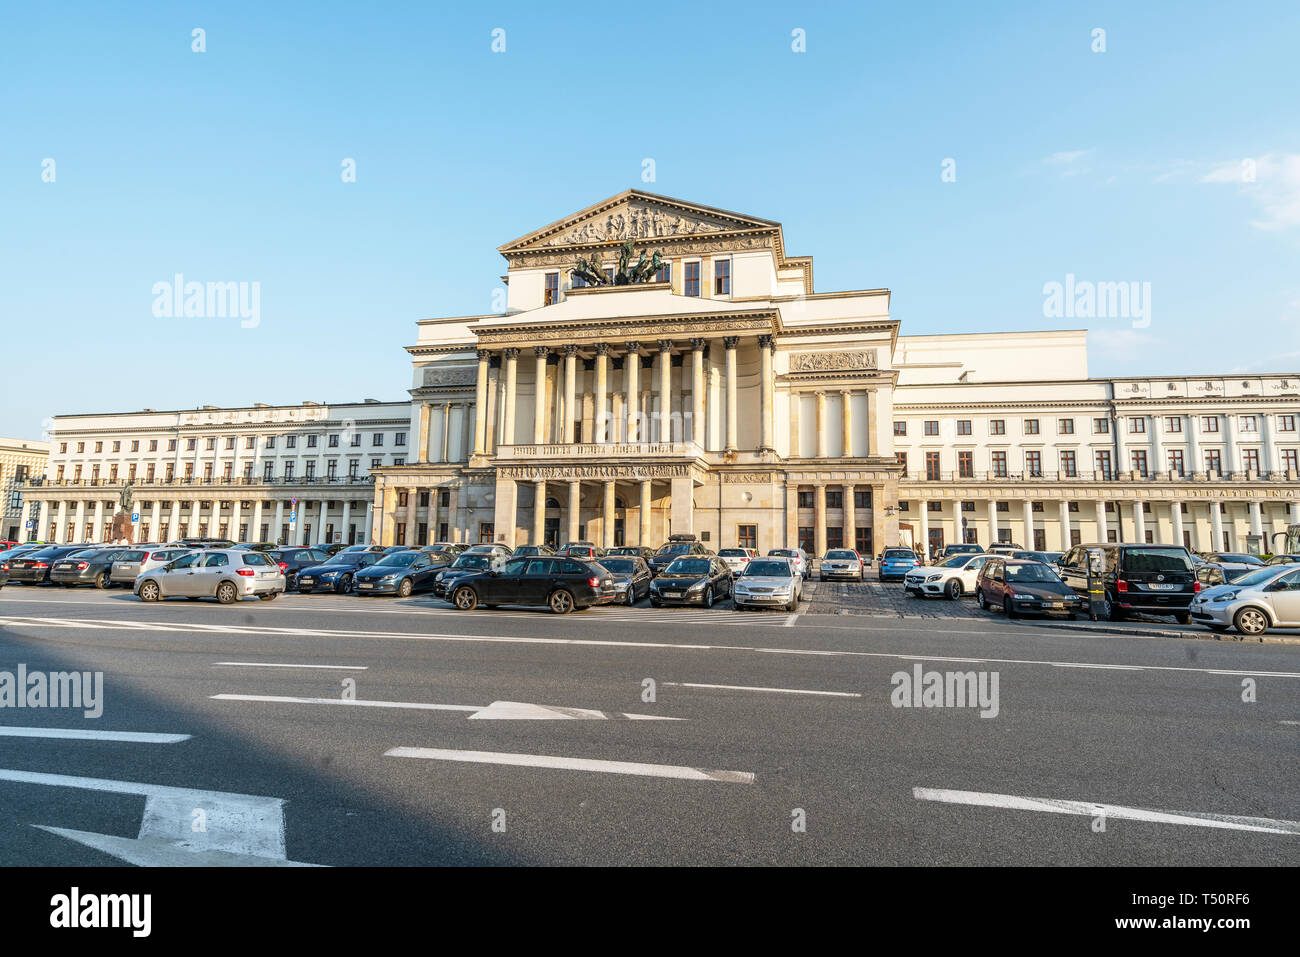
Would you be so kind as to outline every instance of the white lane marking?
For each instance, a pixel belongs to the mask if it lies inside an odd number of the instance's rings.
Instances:
[[[40,829],[76,840],[141,866],[184,863],[200,865],[229,859],[229,855],[239,855],[239,862],[278,866],[312,866],[286,861],[284,834],[283,800],[278,798],[115,780],[4,769],[0,769],[0,781],[144,796],[146,800],[140,832],[136,840],[38,825]],[[202,812],[204,830],[193,830],[197,810]],[[182,859],[178,851],[192,856]]]
[[[1054,667],[1065,668],[1099,669],[1110,670],[1133,670],[1137,671],[1144,670],[1144,666],[1130,665],[1107,665],[1088,663],[1060,662],[1062,663],[1054,663]],[[1211,673],[1225,673],[1223,672],[1208,672]],[[1236,672],[1225,672],[1231,674]]]
[[[681,721],[685,719],[654,715],[608,712],[592,709],[539,705],[521,702],[495,701],[486,708],[481,709],[470,715],[470,720],[536,720],[579,719],[596,720],[609,719]]]
[[[1300,721],[1283,720],[1279,722],[1284,725],[1296,726],[1300,725]]]
[[[788,694],[843,697],[859,698],[863,696],[859,693],[854,693],[827,691],[745,686],[735,686],[715,684],[676,682],[664,682],[664,686],[673,686],[691,688],[746,691],[781,693]]]
[[[925,801],[1084,816],[1103,816],[1110,819],[1139,821],[1269,833],[1300,835],[1300,822],[1253,817],[1195,812],[1170,812],[1117,805],[957,790],[922,788],[913,788],[914,798]]]
[[[558,756],[413,747],[397,747],[386,752],[386,756],[458,762],[587,771],[591,772],[738,783],[753,783],[755,774],[748,772],[713,770],[682,766],[603,760]]]
[[[189,740],[192,736],[188,734],[158,733],[82,729],[5,726],[0,726],[0,737],[20,737],[77,740],[94,740],[135,743],[172,744]]]
[[[216,700],[275,703],[316,704],[384,708],[472,712],[482,710],[480,706],[421,703],[357,699],[303,697],[285,696],[237,694],[217,694],[209,697]]]
[[[302,664],[280,663],[222,661],[214,662],[212,666],[227,666],[273,668],[290,668],[336,670],[368,670],[368,666],[352,666],[321,664]]]
[[[719,644],[688,644],[668,642],[495,635],[470,635],[443,633],[418,633],[227,625],[218,630],[228,636],[279,636],[329,639],[362,638],[480,643],[556,645],[642,649],[742,652],[773,654],[876,658],[910,661],[976,661],[988,664],[1039,666],[1076,666],[1090,663],[1029,659],[1006,659],[994,658],[960,659],[944,656],[919,654],[785,648]],[[1130,671],[1134,670],[1234,676],[1300,678],[1300,672],[1281,672],[1246,669],[1235,670],[1156,665],[1140,665],[1095,663],[1094,667],[1104,670]],[[87,620],[16,617],[0,617],[0,623],[36,627],[85,627]],[[95,626],[105,629],[133,630],[123,622],[112,620],[95,620]],[[154,626],[152,630],[185,633],[192,631],[194,626],[179,623],[167,626]]]

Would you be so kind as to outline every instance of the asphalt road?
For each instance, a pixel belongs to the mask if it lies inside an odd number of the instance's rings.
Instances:
[[[460,613],[429,596],[406,600],[294,595],[229,607],[181,600],[146,606],[126,592],[6,586],[0,593],[0,672],[103,672],[103,716],[89,719],[78,709],[0,707],[0,862],[6,865],[231,864],[438,864],[1297,865],[1300,855],[1300,646],[1126,637],[1057,631],[1025,621],[864,618],[676,609],[597,609],[564,617],[519,608]],[[894,674],[972,671],[998,693],[985,706],[897,707]],[[49,737],[63,729],[92,733],[88,738]]]

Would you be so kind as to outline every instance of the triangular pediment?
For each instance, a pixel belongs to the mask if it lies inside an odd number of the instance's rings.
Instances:
[[[780,230],[779,223],[634,190],[629,190],[499,247],[501,254],[517,253],[522,251],[579,249],[603,244],[618,244],[630,238],[649,243],[754,231],[771,232]]]

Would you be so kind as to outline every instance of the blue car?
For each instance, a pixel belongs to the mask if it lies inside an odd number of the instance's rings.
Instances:
[[[891,580],[902,580],[910,570],[916,567],[920,564],[918,557],[910,548],[886,548],[882,556],[879,569],[879,580],[883,582]]]

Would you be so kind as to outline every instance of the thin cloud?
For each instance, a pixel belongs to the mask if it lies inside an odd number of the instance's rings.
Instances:
[[[1051,154],[1044,158],[1042,163],[1063,176],[1070,176],[1079,175],[1090,171],[1089,161],[1095,151],[1094,147],[1080,150],[1059,151]]]
[[[1240,193],[1250,199],[1258,207],[1261,217],[1250,221],[1252,226],[1265,230],[1284,230],[1300,225],[1300,154],[1270,153],[1257,158],[1247,158],[1216,164],[1200,178],[1200,183],[1215,185],[1238,185]]]

